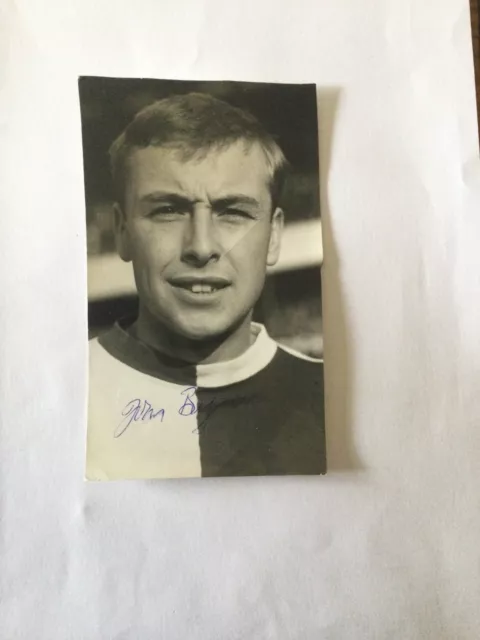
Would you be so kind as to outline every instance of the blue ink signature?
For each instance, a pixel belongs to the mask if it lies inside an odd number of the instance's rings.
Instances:
[[[123,418],[114,431],[114,437],[117,438],[124,434],[133,422],[148,422],[158,418],[162,423],[165,416],[165,409],[155,409],[148,401],[137,398],[128,402],[122,412]],[[179,415],[185,417],[191,416],[199,413],[196,396],[197,388],[193,386],[190,386],[181,391],[181,404],[177,411]],[[219,407],[224,405],[225,401],[214,398],[203,403],[201,413],[202,417],[198,422],[192,432],[199,434],[206,431],[207,424],[212,415]],[[249,398],[243,396],[226,401],[230,409],[233,409],[240,404],[249,403],[257,404],[259,400],[253,397]]]
[[[184,400],[183,404],[179,407],[178,413],[182,416],[189,416],[197,413],[198,409],[195,403],[195,399],[193,397],[196,392],[196,388],[192,386],[185,389],[181,392],[181,395],[184,396]]]
[[[199,434],[206,431],[207,424],[213,413],[222,406],[226,404],[232,409],[239,405],[249,402],[251,404],[257,404],[258,400],[253,397],[249,399],[244,396],[231,399],[226,401],[215,398],[202,403],[201,412],[202,417],[199,421],[197,426],[193,429],[192,433]],[[183,403],[179,408],[178,413],[183,416],[187,416],[195,414],[199,412],[198,407],[195,403],[195,394],[197,390],[195,387],[189,387],[180,392],[184,399]]]
[[[195,403],[195,399],[196,387],[188,387],[181,392],[181,394],[184,398],[183,403],[178,410],[178,413],[182,416],[189,416],[198,413],[198,407]],[[213,400],[205,404],[204,409],[205,416],[192,431],[193,433],[199,434],[205,426],[210,416],[215,410],[217,402],[214,398]]]
[[[123,419],[114,431],[114,438],[117,438],[124,434],[133,422],[147,422],[158,418],[162,423],[165,415],[165,409],[161,409],[155,410],[151,404],[146,400],[142,400],[137,398],[138,399],[131,400],[125,407],[122,412]]]

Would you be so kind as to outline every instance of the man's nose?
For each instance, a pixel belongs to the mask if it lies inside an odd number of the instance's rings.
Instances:
[[[198,266],[202,266],[219,259],[220,255],[220,251],[217,242],[215,230],[215,225],[211,210],[206,207],[196,207],[190,216],[186,226],[183,245],[183,253],[182,257],[185,262]]]

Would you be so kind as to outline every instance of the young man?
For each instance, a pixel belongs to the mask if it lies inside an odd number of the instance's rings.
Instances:
[[[118,322],[111,331],[90,343],[90,393],[86,476],[90,479],[141,478],[323,473],[325,469],[323,394],[323,364],[280,347],[268,335],[264,327],[252,322],[253,309],[262,291],[267,268],[278,260],[284,215],[279,201],[286,170],[286,159],[277,144],[252,115],[207,95],[191,94],[162,99],[141,111],[113,144],[110,151],[116,198],[115,209],[117,248],[122,260],[132,262],[139,299],[139,317]]]

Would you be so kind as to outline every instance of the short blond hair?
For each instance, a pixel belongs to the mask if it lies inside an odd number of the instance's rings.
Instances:
[[[133,150],[150,146],[166,146],[177,149],[185,160],[196,155],[217,148],[224,148],[240,140],[244,141],[247,145],[258,144],[264,153],[270,176],[269,185],[273,209],[279,204],[289,166],[284,154],[274,137],[266,131],[258,120],[250,113],[207,94],[197,93],[191,93],[182,95],[176,95],[157,101],[138,112],[132,121],[113,143],[109,150],[111,170],[116,200],[123,203],[126,172],[126,161]]]

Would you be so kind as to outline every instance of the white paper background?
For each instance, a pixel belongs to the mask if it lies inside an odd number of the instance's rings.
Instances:
[[[193,1],[6,0],[0,7],[0,235],[1,275],[0,406],[0,638],[5,639],[91,640],[209,639],[478,639],[480,628],[480,176],[467,0],[294,0]],[[77,75],[313,82],[319,83],[325,263],[323,271],[327,375],[327,420],[330,472],[326,478],[265,478],[87,484],[83,482],[86,391],[86,269],[82,157]]]

